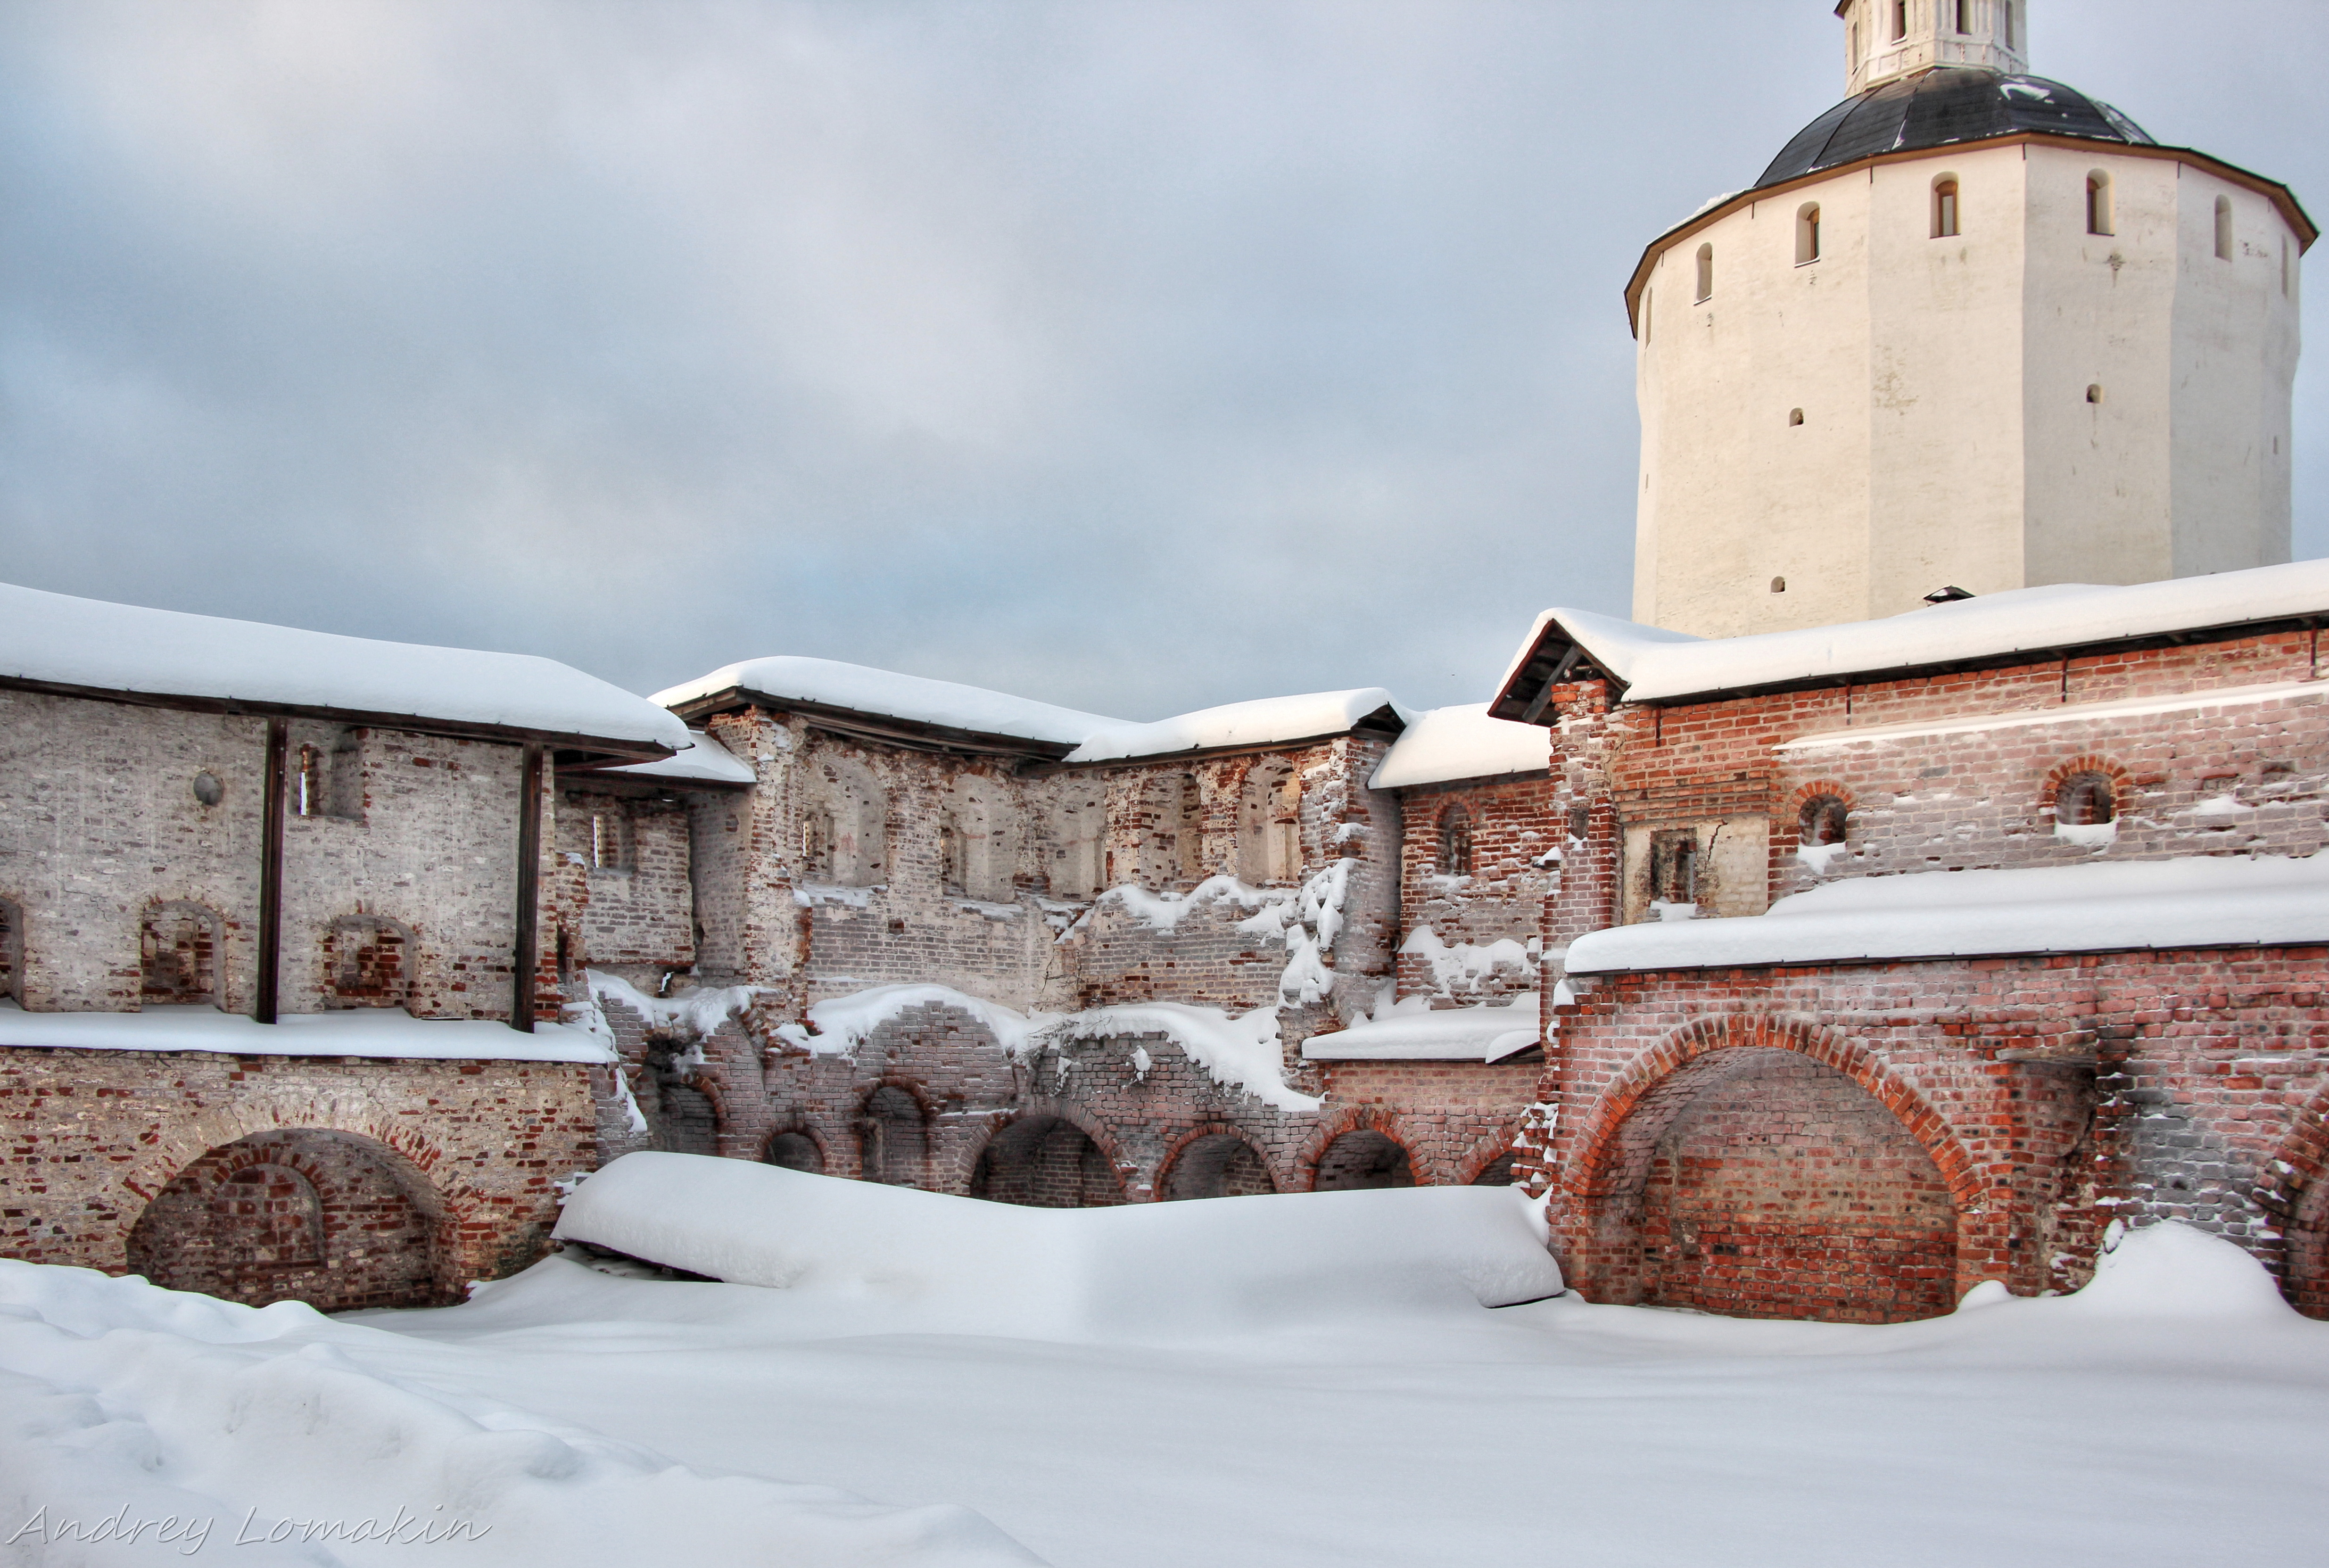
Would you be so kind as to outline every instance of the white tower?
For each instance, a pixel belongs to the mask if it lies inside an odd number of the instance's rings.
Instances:
[[[2061,84],[2022,74],[2026,0],[1843,0],[1851,97],[1797,134],[1749,190],[1712,205],[1650,244],[1629,285],[1643,434],[1634,619],[1701,635],[1725,636],[1897,614],[1950,585],[1982,593],[2053,581],[2134,582],[2277,562],[2289,558],[2290,389],[2298,350],[2298,259],[2316,232],[2287,187],[2188,149],[2161,147],[2117,111]]]

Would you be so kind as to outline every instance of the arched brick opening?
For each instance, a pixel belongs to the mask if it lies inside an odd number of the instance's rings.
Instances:
[[[1514,1185],[1513,1151],[1507,1149],[1486,1163],[1472,1178],[1468,1185],[1488,1186],[1509,1186]]]
[[[1409,1150],[1384,1133],[1367,1127],[1343,1133],[1325,1147],[1316,1163],[1314,1190],[1320,1191],[1408,1187],[1417,1185]]]
[[[1161,1197],[1169,1200],[1268,1195],[1277,1191],[1261,1154],[1249,1140],[1232,1131],[1207,1131],[1183,1143],[1174,1154],[1160,1185]]]
[[[1114,1205],[1127,1202],[1123,1185],[1109,1157],[1088,1132],[1062,1116],[1034,1114],[1016,1119],[994,1135],[977,1156],[968,1190],[971,1197],[1029,1206],[1064,1208]]]
[[[167,1289],[193,1290],[254,1306],[287,1299],[303,1300],[323,1311],[433,1305],[451,1299],[441,1265],[446,1214],[442,1198],[411,1162],[383,1144],[357,1134],[319,1129],[288,1129],[252,1135],[205,1152],[163,1188],[145,1209],[127,1240],[128,1269]]]
[[[794,1129],[776,1132],[768,1140],[763,1157],[765,1162],[783,1167],[815,1174],[823,1174],[825,1169],[825,1158],[823,1149],[813,1137],[804,1131]]]
[[[667,1038],[650,1037],[646,1043],[646,1079],[654,1092],[641,1099],[642,1110],[648,1119],[658,1148],[666,1151],[710,1156],[717,1154],[721,1119],[718,1106],[705,1082],[690,1080],[685,1043]]]
[[[1933,1317],[1952,1309],[1957,1290],[1958,1213],[1978,1190],[1969,1162],[1927,1107],[1880,1073],[1862,1049],[1779,1022],[1730,1020],[1693,1025],[1636,1065],[1607,1095],[1584,1139],[1576,1192],[1590,1232],[1574,1263],[1580,1288],[1598,1300],[1685,1306],[1733,1315],[1872,1322]]]
[[[2278,1176],[2254,1194],[2258,1203],[2278,1220],[2283,1237],[2282,1292],[2298,1311],[2314,1318],[2329,1318],[2329,1093],[2324,1093],[2301,1110],[2270,1169]]]
[[[920,1100],[908,1088],[892,1082],[875,1087],[864,1100],[858,1121],[861,1178],[891,1185],[925,1186],[929,1161],[928,1115]]]

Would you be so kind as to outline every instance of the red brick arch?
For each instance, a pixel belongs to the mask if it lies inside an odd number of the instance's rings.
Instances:
[[[1084,1107],[1058,1097],[1040,1097],[1023,1101],[1009,1116],[994,1119],[985,1137],[962,1150],[957,1185],[950,1190],[968,1192],[975,1182],[981,1157],[1009,1129],[1032,1120],[1057,1120],[1071,1125],[1089,1138],[1110,1166],[1127,1202],[1133,1197],[1129,1177],[1138,1167],[1126,1157],[1123,1146],[1111,1129]]]
[[[2329,1090],[2323,1090],[2297,1112],[2271,1164],[2264,1170],[2252,1197],[2277,1221],[2283,1236],[2281,1257],[2266,1261],[2278,1263],[2283,1292],[2298,1310],[2315,1318],[2329,1318]]]
[[[1839,1072],[1866,1091],[1895,1117],[1931,1157],[1961,1212],[1982,1204],[1992,1185],[1946,1121],[1916,1091],[1886,1070],[1874,1053],[1836,1032],[1789,1018],[1754,1014],[1701,1019],[1681,1027],[1623,1068],[1589,1111],[1574,1157],[1563,1162],[1564,1187],[1579,1197],[1605,1197],[1623,1185],[1627,1157],[1637,1139],[1628,1137],[1628,1125],[1658,1091],[1691,1063],[1726,1048],[1777,1048],[1796,1052]]]
[[[2042,814],[2050,815],[2054,811],[2059,788],[2073,776],[2089,773],[2102,774],[2112,782],[2116,813],[2124,813],[2134,795],[2133,776],[2126,767],[2112,759],[2097,754],[2080,754],[2064,760],[2049,770],[2042,784],[2039,804]]]
[[[1281,1183],[1279,1191],[1314,1191],[1320,1160],[1335,1141],[1353,1131],[1375,1131],[1392,1141],[1406,1152],[1418,1185],[1436,1185],[1437,1171],[1429,1172],[1434,1180],[1426,1180],[1427,1173],[1416,1146],[1417,1140],[1402,1129],[1398,1114],[1375,1106],[1355,1106],[1323,1119],[1302,1146],[1296,1161],[1295,1180]]]

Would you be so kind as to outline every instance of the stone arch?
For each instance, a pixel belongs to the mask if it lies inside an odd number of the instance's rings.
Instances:
[[[1404,1143],[1375,1126],[1356,1126],[1333,1138],[1321,1150],[1312,1167],[1312,1190],[1325,1191],[1403,1187],[1418,1185],[1412,1154]]]
[[[1942,1118],[1862,1045],[1793,1020],[1737,1015],[1689,1024],[1628,1065],[1588,1114],[1566,1181],[1572,1224],[1582,1224],[1572,1265],[1582,1290],[1603,1301],[1657,1301],[1745,1315],[1883,1322],[1940,1314],[1954,1306],[1966,1258],[1984,1255],[1964,1220],[1984,1206],[1985,1178]]]
[[[1007,902],[1017,897],[1016,876],[1019,862],[1019,811],[1007,786],[991,775],[972,771],[957,775],[946,790],[940,836],[952,832],[951,854],[942,845],[941,891],[985,902]]]
[[[1150,774],[1141,782],[1136,818],[1138,881],[1145,886],[1163,891],[1190,885],[1202,878],[1202,836],[1203,816],[1200,782],[1194,773],[1169,770]]]
[[[222,1004],[223,921],[214,909],[193,901],[165,900],[148,904],[142,916],[139,933],[140,1006]]]
[[[924,1187],[929,1186],[930,1110],[918,1085],[903,1081],[885,1080],[871,1088],[861,1103],[858,1122],[861,1179],[901,1186]]]
[[[889,794],[869,766],[853,757],[827,752],[803,762],[798,769],[804,783],[799,825],[802,863],[806,880],[841,885],[871,885],[884,881],[887,867]]]
[[[1239,793],[1238,874],[1242,881],[1256,886],[1298,882],[1302,869],[1300,823],[1300,780],[1289,758],[1272,756],[1254,760],[1246,770]]]
[[[1155,1188],[1158,1198],[1170,1201],[1225,1196],[1269,1195],[1278,1190],[1261,1149],[1240,1129],[1220,1123],[1206,1123],[1190,1130],[1169,1150]]]
[[[167,1289],[193,1290],[254,1306],[296,1299],[326,1311],[440,1304],[457,1298],[451,1264],[449,1205],[416,1165],[380,1140],[335,1128],[287,1127],[256,1132],[206,1150],[156,1192],[130,1230],[125,1250],[128,1269]]]
[[[2283,1237],[2281,1257],[2266,1261],[2278,1263],[2283,1294],[2297,1310],[2313,1318],[2329,1318],[2329,1089],[2317,1093],[2296,1115],[2274,1159],[2252,1195],[2256,1202],[2277,1220]]]
[[[690,1071],[691,1044],[700,1044],[665,1034],[651,1034],[645,1039],[645,1058],[635,1086],[649,1089],[649,1094],[639,1100],[641,1110],[648,1119],[655,1148],[665,1152],[718,1155],[721,1134],[729,1123],[717,1074]]]
[[[1516,1185],[1514,1169],[1515,1151],[1509,1140],[1501,1138],[1489,1143],[1464,1163],[1458,1185],[1506,1186]]]
[[[1839,781],[1823,779],[1802,783],[1789,794],[1787,808],[1775,825],[1779,836],[1793,832],[1796,845],[1815,845],[1824,842],[1843,843],[1851,814],[1858,809],[1855,793]],[[1827,817],[1838,832],[1834,838],[1815,836],[1821,817]]]
[[[2090,780],[2107,789],[2108,795],[2107,813],[2095,820],[2112,821],[2127,810],[2134,798],[2132,775],[2123,765],[2106,756],[2080,753],[2051,768],[2042,784],[2039,804],[2041,815],[2057,825],[2061,824],[2066,786],[2075,790]]]
[[[974,1161],[967,1191],[971,1197],[1029,1206],[1067,1208],[1117,1205],[1127,1200],[1114,1157],[1113,1143],[1099,1128],[1062,1104],[1033,1105],[991,1133]]]
[[[764,1145],[761,1157],[763,1162],[786,1168],[823,1175],[827,1169],[827,1156],[823,1141],[806,1125],[797,1125],[772,1132]]]

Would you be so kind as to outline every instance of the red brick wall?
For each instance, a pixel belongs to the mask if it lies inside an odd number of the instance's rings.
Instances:
[[[2320,948],[2101,955],[1578,978],[1539,1091],[1550,1145],[1523,1151],[1523,1179],[1553,1195],[1551,1212],[1570,1276],[1589,1297],[1623,1299],[1638,1286],[1648,1148],[1702,1090],[1693,1063],[1738,1050],[1787,1050],[1825,1066],[1880,1103],[1935,1166],[1957,1208],[1957,1266],[1949,1299],[1987,1278],[2023,1293],[2073,1288],[2086,1279],[2104,1224],[2177,1218],[2239,1242],[2277,1273],[2291,1270],[2281,1219],[2317,1202],[2318,1101],[2329,1091],[2329,1025]],[[1808,1264],[1785,1289],[1816,1289]]]
[[[1626,706],[1600,718],[1607,690],[1598,682],[1561,689],[1554,752],[1574,800],[1608,801],[1619,825],[1744,817],[1769,820],[1769,893],[1775,897],[1822,880],[1796,859],[1797,811],[1806,794],[1833,787],[1853,803],[1847,856],[1831,862],[1828,875],[2035,865],[2209,853],[2310,854],[2329,843],[2318,801],[2329,788],[2329,692],[2211,704],[2206,694],[2221,688],[2310,680],[2315,669],[2311,635],[2293,632],[2000,668],[1689,704]],[[2048,780],[2069,759],[2101,757],[2127,781],[2116,842],[2100,851],[2055,837]],[[2076,704],[2187,694],[2196,701],[2160,713],[2051,716]],[[1947,733],[1852,740],[1841,732],[1879,725],[1947,723],[1981,715],[2006,722]],[[1555,943],[1621,918],[1613,895],[1556,920]]]
[[[1402,940],[1398,967],[1399,997],[1444,997],[1458,1004],[1504,997],[1532,996],[1538,986],[1540,964],[1487,968],[1442,985],[1415,933],[1425,925],[1444,946],[1483,948],[1506,938],[1527,946],[1540,941],[1549,899],[1560,878],[1562,861],[1547,858],[1567,851],[1562,786],[1550,776],[1479,784],[1423,787],[1400,791],[1404,827],[1400,892]],[[1470,839],[1472,871],[1453,877],[1440,872],[1442,827],[1451,808],[1461,809]]]
[[[438,1267],[442,1204],[420,1171],[385,1145],[347,1133],[292,1129],[255,1135],[208,1152],[170,1181],[146,1207],[127,1242],[127,1269],[168,1289],[193,1290],[254,1306],[297,1299],[324,1310],[440,1304],[458,1298]]]
[[[1701,1059],[1715,1078],[1681,1103],[1649,1152],[1641,1223],[1642,1259],[1637,1300],[1732,1315],[1881,1322],[1937,1316],[1954,1306],[1956,1216],[1948,1192],[1930,1157],[1881,1104],[1836,1072],[1792,1051],[1749,1048]]]
[[[316,1148],[367,1149],[377,1165],[397,1174],[415,1204],[439,1215],[432,1253],[438,1295],[456,1294],[466,1280],[500,1277],[539,1258],[556,1214],[554,1182],[595,1166],[597,1119],[588,1069],[578,1064],[223,1055],[0,1047],[0,1256],[125,1272],[131,1230],[180,1176],[199,1166],[192,1188],[246,1157],[249,1139],[297,1137],[288,1156],[330,1206],[347,1187],[349,1163],[315,1155]],[[379,1268],[392,1271],[410,1252],[402,1240],[384,1251]],[[162,1208],[184,1215],[184,1201],[174,1195]],[[373,1198],[344,1198],[350,1214]]]

